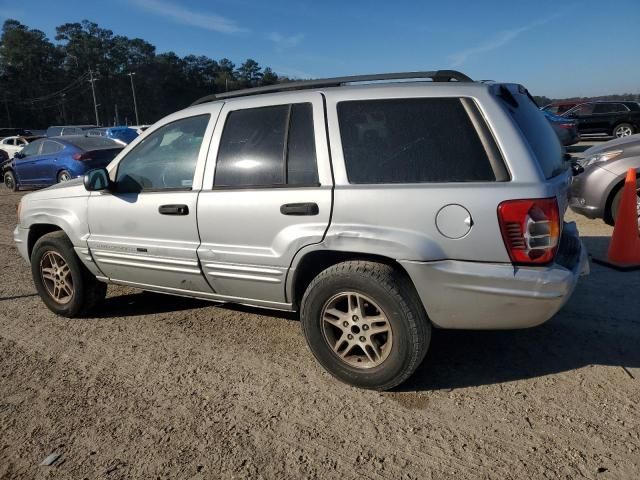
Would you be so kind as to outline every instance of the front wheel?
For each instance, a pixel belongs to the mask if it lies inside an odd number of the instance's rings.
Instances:
[[[431,329],[429,321],[412,284],[406,277],[389,265],[363,261],[350,261],[337,264],[323,271],[312,282],[302,298],[301,319],[304,334],[310,349],[321,365],[330,373],[343,382],[359,387],[378,390],[388,390],[404,382],[422,362],[430,343]]]
[[[629,124],[625,123],[623,123],[616,126],[613,131],[613,136],[619,138],[620,138],[632,135],[634,133],[633,126]]]
[[[46,306],[55,313],[67,317],[77,317],[87,313],[106,296],[107,285],[99,281],[89,272],[76,255],[71,242],[63,232],[58,231],[44,235],[35,244],[31,258],[32,274],[36,289]]]
[[[611,204],[609,214],[605,220],[609,225],[614,226],[617,218],[618,212],[622,197],[624,189],[624,183],[621,189],[620,187],[611,201]],[[640,179],[638,179],[636,183],[636,208],[638,220],[640,226]]]
[[[5,187],[11,191],[15,193],[18,189],[18,185],[14,174],[13,171],[9,170],[4,173],[4,179],[3,177]]]

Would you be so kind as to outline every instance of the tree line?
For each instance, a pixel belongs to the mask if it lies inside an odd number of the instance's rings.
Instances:
[[[131,82],[133,78],[140,123],[152,123],[170,113],[187,106],[198,98],[210,94],[255,86],[275,84],[290,79],[277,75],[270,67],[262,68],[254,59],[248,59],[238,66],[227,58],[215,60],[206,56],[189,55],[182,57],[173,52],[157,53],[155,46],[142,39],[117,35],[91,21],[68,23],[56,27],[55,43],[51,41],[44,32],[29,27],[16,20],[11,19],[4,21],[0,41],[0,127],[43,128],[56,124],[95,124],[94,106],[90,80],[94,79],[99,121],[101,125],[128,124],[136,123]]]

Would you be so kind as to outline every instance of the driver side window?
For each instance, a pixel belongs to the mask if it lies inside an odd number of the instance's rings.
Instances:
[[[194,174],[198,156],[210,115],[206,114],[187,118],[175,121],[160,128],[143,140],[119,162],[116,177],[117,190],[121,192],[136,192],[154,190],[191,190]]]
[[[22,149],[21,152],[25,157],[29,156],[33,156],[38,154],[41,145],[42,145],[43,141],[37,141],[29,144]]]

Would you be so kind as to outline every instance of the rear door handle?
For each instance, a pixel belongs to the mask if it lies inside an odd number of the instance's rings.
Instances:
[[[189,211],[188,206],[183,204],[171,204],[169,205],[161,205],[158,210],[160,214],[167,215],[188,215]]]
[[[319,212],[318,204],[310,202],[308,203],[295,203],[285,204],[281,205],[280,210],[281,214],[286,215],[302,216],[305,215],[310,216],[317,215]]]

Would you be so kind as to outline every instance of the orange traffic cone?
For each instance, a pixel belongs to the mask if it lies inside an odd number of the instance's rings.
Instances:
[[[638,228],[638,223],[636,173],[635,169],[630,168],[627,173],[622,196],[618,211],[611,242],[609,247],[607,263],[611,266],[620,270],[631,270],[640,269],[640,238]]]

